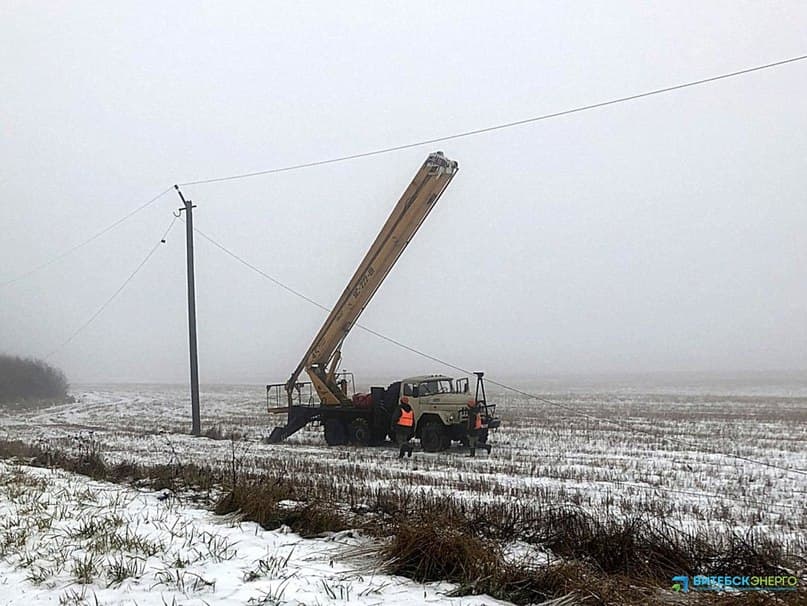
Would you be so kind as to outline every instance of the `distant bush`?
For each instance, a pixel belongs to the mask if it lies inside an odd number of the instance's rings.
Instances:
[[[67,395],[68,383],[63,372],[41,360],[5,355],[0,354],[0,402],[7,402],[36,399],[65,399]]]

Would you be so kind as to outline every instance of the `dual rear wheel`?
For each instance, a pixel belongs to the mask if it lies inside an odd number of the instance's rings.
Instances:
[[[371,433],[368,421],[362,418],[357,418],[348,423],[340,419],[332,418],[324,421],[324,436],[326,443],[330,446],[344,445],[349,443],[352,444],[365,446],[370,444],[372,440]]]

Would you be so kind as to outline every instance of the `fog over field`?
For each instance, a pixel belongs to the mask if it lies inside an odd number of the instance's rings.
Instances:
[[[0,12],[0,606],[389,604],[707,606],[802,604],[807,584],[807,199],[807,85],[806,2],[787,1],[435,2],[110,2],[4,2]],[[186,231],[194,236],[198,380],[189,325]]]
[[[804,369],[807,352],[805,257],[806,63],[800,62],[692,88],[506,130],[315,168],[182,188],[197,205],[195,225],[258,268],[324,305],[332,306],[400,194],[428,153],[441,148],[461,170],[363,315],[362,324],[458,365],[503,377],[689,371]],[[175,184],[291,165],[394,146],[541,115],[802,55],[807,6],[798,2],[554,3],[349,3],[132,4],[88,3],[6,3],[0,11],[2,141],[0,148],[0,283],[12,280],[67,250]],[[180,201],[172,191],[113,230],[52,264],[0,289],[0,350],[17,355],[46,356],[74,381],[184,381],[187,375],[184,236],[181,222],[111,305],[64,347],[62,343],[109,298],[161,237]],[[196,246],[200,367],[203,383],[285,380],[326,315],[199,239]],[[345,366],[360,376],[398,376],[446,369],[356,329],[344,344]]]

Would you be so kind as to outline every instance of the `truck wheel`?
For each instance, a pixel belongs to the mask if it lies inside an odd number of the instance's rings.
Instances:
[[[343,445],[347,443],[347,434],[345,426],[340,419],[327,419],[324,424],[324,437],[327,444],[331,446]]]
[[[435,422],[429,422],[423,427],[420,440],[424,451],[427,452],[438,452],[444,448],[444,440],[447,439],[446,433],[442,424]]]
[[[362,446],[370,445],[371,437],[369,425],[366,419],[358,418],[353,420],[348,429],[349,435],[348,435],[350,443]]]

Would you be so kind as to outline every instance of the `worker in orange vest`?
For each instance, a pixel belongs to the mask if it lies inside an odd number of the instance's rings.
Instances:
[[[400,404],[399,415],[395,425],[395,429],[396,441],[400,444],[399,459],[403,457],[405,452],[410,459],[413,451],[413,446],[409,443],[414,431],[415,419],[413,410],[409,404],[407,399],[402,399]]]
[[[481,410],[477,402],[471,399],[468,403],[469,411],[467,428],[469,447],[470,445],[470,457],[475,457],[476,449],[479,443],[480,435],[483,432],[484,426]],[[486,449],[489,455],[491,451],[491,444],[484,443],[480,445]]]

